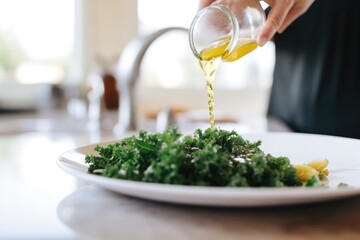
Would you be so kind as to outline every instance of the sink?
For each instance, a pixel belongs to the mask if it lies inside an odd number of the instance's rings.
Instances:
[[[11,135],[32,132],[57,133],[83,134],[96,132],[100,132],[103,134],[112,134],[113,129],[112,129],[115,124],[116,120],[116,114],[113,121],[110,117],[106,118],[100,123],[91,122],[86,119],[75,119],[70,117],[64,112],[58,112],[52,113],[46,112],[48,113],[33,113],[27,114],[23,113],[11,114],[6,114],[0,115],[0,135]]]
[[[10,135],[34,132],[47,133],[66,133],[72,135],[88,135],[93,133],[97,133],[103,136],[115,136],[113,130],[117,122],[117,112],[104,114],[101,122],[98,121],[92,122],[86,119],[75,119],[68,116],[65,112],[45,113],[27,113],[5,114],[0,115],[0,135]],[[217,127],[228,130],[235,130],[241,133],[259,132],[268,131],[292,131],[288,127],[278,120],[270,118],[253,119],[246,121],[237,122],[225,115],[216,117],[218,121]],[[185,134],[191,133],[197,128],[203,129],[209,127],[209,123],[203,119],[207,119],[207,111],[201,112],[197,111],[193,112],[189,111],[178,115],[175,122],[181,132]],[[154,122],[147,120],[145,124],[140,124],[142,129],[152,132],[156,131]]]
[[[0,121],[0,135],[17,134],[27,132],[84,132],[84,124],[77,122],[68,120],[60,119],[47,119],[27,118],[21,119],[14,119],[7,121]]]

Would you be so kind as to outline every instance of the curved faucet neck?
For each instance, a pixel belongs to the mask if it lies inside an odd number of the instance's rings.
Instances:
[[[119,135],[128,131],[132,131],[136,130],[135,94],[135,85],[140,73],[140,69],[142,61],[147,50],[156,39],[167,32],[176,30],[181,31],[188,31],[188,29],[180,27],[170,27],[168,28],[161,29],[149,35],[144,36],[140,36],[132,40],[124,49],[119,59],[116,72],[117,76],[118,86],[120,91],[119,118],[118,122],[115,127],[114,132]]]

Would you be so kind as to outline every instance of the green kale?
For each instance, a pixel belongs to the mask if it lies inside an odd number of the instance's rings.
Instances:
[[[173,126],[161,133],[151,134],[145,131],[141,131],[137,134],[105,147],[96,146],[97,155],[87,155],[84,160],[89,165],[88,172],[99,174],[109,177],[137,181],[172,184],[209,186],[254,187],[267,187],[298,186],[302,184],[288,158],[284,157],[275,157],[260,150],[261,141],[251,142],[243,138],[236,132],[209,128],[205,130],[197,129],[193,135],[184,136]]]
[[[337,187],[339,189],[353,189],[353,187],[346,183],[340,182]]]
[[[313,176],[305,182],[305,187],[326,187],[326,185],[322,182],[318,176]]]

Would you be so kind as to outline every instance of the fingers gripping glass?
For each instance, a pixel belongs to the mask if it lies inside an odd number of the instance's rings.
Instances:
[[[222,61],[235,61],[253,50],[257,47],[257,38],[259,33],[265,22],[265,14],[258,1],[254,0],[240,0],[234,5],[227,5],[220,3],[213,4],[200,10],[194,18],[190,27],[189,38],[190,46],[193,53],[198,59],[207,60],[221,56]]]

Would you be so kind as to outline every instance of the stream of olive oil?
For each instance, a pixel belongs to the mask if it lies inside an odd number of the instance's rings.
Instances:
[[[214,90],[213,85],[215,77],[216,72],[221,61],[232,62],[237,60],[252,51],[258,46],[256,41],[247,39],[240,39],[237,44],[234,50],[230,54],[225,50],[230,42],[230,38],[226,37],[214,42],[210,47],[204,49],[200,54],[200,66],[204,73],[206,80],[206,84],[205,88],[207,93],[208,101],[208,107],[209,111],[210,123],[211,128],[215,128],[214,105]]]
[[[209,110],[210,124],[211,128],[215,128],[214,107],[214,97],[213,84],[215,76],[216,71],[221,61],[221,57],[216,57],[209,60],[200,60],[200,65],[205,75],[206,80],[206,84],[205,88],[207,93],[208,99],[208,106]]]

